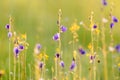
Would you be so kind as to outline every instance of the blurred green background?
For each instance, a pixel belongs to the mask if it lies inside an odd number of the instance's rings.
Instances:
[[[57,27],[58,11],[60,8],[62,11],[62,24],[69,28],[74,21],[75,20],[77,19],[78,26],[80,22],[80,21],[84,21],[86,25],[89,25],[89,21],[88,19],[92,11],[94,12],[94,16],[95,22],[101,24],[99,23],[101,20],[101,6],[102,8],[101,0],[0,0],[0,69],[3,69],[8,70],[8,43],[7,32],[5,28],[5,26],[8,22],[9,24],[9,18],[10,14],[13,18],[14,20],[14,27],[16,32],[25,34],[26,32],[27,36],[29,45],[30,44],[29,48],[27,52],[27,63],[30,64],[34,65],[34,63],[32,63],[33,57],[33,50],[36,43],[40,43],[43,47],[44,48],[46,48],[46,51],[49,56],[49,60],[47,62],[47,68],[49,69],[48,76],[51,72],[50,69],[53,63],[53,59],[57,45],[52,39],[52,36],[56,33],[58,28]],[[67,68],[66,66],[66,70],[70,64],[72,60],[72,56],[71,45],[68,45],[68,42],[72,39],[70,31],[68,31],[62,35],[62,49],[64,52],[63,60],[65,61]],[[114,2],[113,13],[119,20],[120,18],[120,4],[119,6],[120,2],[119,0],[107,0],[109,6],[105,7],[105,14],[106,18],[109,18],[110,8],[112,2]],[[79,44],[87,48],[86,46],[89,44],[90,40],[90,32],[81,27],[79,33],[79,40],[80,38]],[[116,24],[113,30],[114,34],[114,43],[116,44],[120,43],[120,37],[119,33],[120,29],[120,23]],[[109,45],[110,44],[109,25],[109,21],[106,25],[107,29],[106,30],[106,39],[108,40],[105,42]]]

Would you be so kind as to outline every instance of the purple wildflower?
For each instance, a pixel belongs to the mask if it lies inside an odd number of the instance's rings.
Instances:
[[[55,57],[58,58],[60,58],[60,54],[58,53],[56,53]]]
[[[105,6],[107,6],[107,1],[106,0],[102,0],[102,4]]]
[[[10,29],[10,25],[8,24],[4,27],[8,30]]]
[[[12,36],[12,32],[8,32],[8,38],[11,38]]]
[[[39,44],[36,44],[34,49],[34,53],[39,54],[40,53],[40,49],[43,47],[38,43]]]
[[[85,50],[84,50],[81,48],[80,47],[79,52],[83,55],[86,53]]]
[[[20,52],[18,47],[14,47],[13,51],[15,56],[17,57],[19,53]]]
[[[70,65],[70,70],[73,70],[74,69],[76,65],[74,60],[73,59],[71,66]]]
[[[39,68],[42,69],[44,65],[44,63],[42,62],[39,63]]]
[[[39,51],[42,47],[41,44],[36,44],[36,47]]]
[[[53,40],[57,40],[55,41],[59,40],[60,35],[61,34],[57,33],[53,36]]]
[[[63,61],[60,61],[60,66],[64,68],[64,66],[65,66]]]
[[[97,25],[94,25],[93,28],[96,29],[97,27]]]
[[[112,16],[112,18],[113,22],[117,23],[118,21],[118,19],[114,16]]]
[[[60,28],[62,32],[66,32],[67,30],[68,29],[64,26],[60,26],[62,27]]]
[[[90,58],[90,63],[93,63],[94,61],[96,56],[95,55],[91,55]]]
[[[110,28],[112,29],[114,25],[113,21],[111,24],[110,22]]]
[[[95,58],[94,54],[93,56],[92,54],[90,57],[91,60],[94,60]]]
[[[120,52],[120,44],[118,44],[115,48],[117,52]]]
[[[23,45],[19,45],[19,50],[23,51],[24,50],[24,46]]]

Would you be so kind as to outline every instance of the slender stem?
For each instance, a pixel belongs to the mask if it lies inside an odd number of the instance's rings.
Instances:
[[[16,57],[14,55],[14,80],[16,80]]]
[[[60,58],[62,58],[61,49],[61,28],[60,30],[61,26],[61,17],[62,13],[60,8],[59,10],[58,15],[58,28],[59,32],[58,30],[59,35],[59,39],[58,46],[59,50]],[[56,71],[56,76],[57,80],[59,80],[59,70],[58,72],[59,68],[58,70],[59,64],[59,59],[56,58],[55,63],[55,65],[56,69],[55,67]]]
[[[97,80],[100,80],[100,75],[98,69],[98,67],[100,66],[96,65],[96,68]],[[97,49],[96,47],[97,50],[95,51],[100,52],[98,51],[99,47],[99,32],[97,35]]]
[[[46,79],[45,75],[46,69],[46,65],[42,68],[44,69],[43,72],[44,70],[43,74],[43,78]],[[44,54],[44,65],[46,62],[45,57],[46,53],[46,49],[45,47]]]
[[[107,78],[108,75],[107,70],[107,57],[106,46],[105,39],[105,35],[104,31],[105,31],[104,25],[103,24],[102,31],[102,49],[104,61],[104,80],[108,80],[108,76]]]
[[[60,55],[61,59],[62,58],[61,47],[61,28],[60,30],[61,26],[61,19],[62,13],[61,9],[59,9],[58,18],[58,23],[59,21],[58,27],[59,29],[58,33],[59,31],[59,42],[58,43],[59,49],[60,53],[59,51]]]
[[[11,80],[11,41],[9,37],[9,80]],[[10,15],[9,19],[9,23],[10,27],[9,31],[12,31],[12,17]]]
[[[78,79],[81,80],[82,75],[81,72],[82,74],[82,69],[81,62],[82,56],[81,59],[79,55],[78,59],[79,57],[78,62],[78,66],[79,64],[78,68],[77,72],[78,70]]]
[[[31,73],[31,65],[29,63],[29,68],[30,80],[32,80]]]
[[[26,58],[27,50],[25,50],[24,55],[24,68],[25,66],[24,71],[24,78],[27,79],[26,74]],[[25,42],[27,42],[27,38],[25,38]]]
[[[24,74],[25,75],[25,79],[27,79],[26,76],[26,52],[27,54],[26,49],[24,55],[25,61],[24,65],[25,69]]]
[[[113,56],[113,50],[111,53],[112,62],[111,60],[112,68],[112,72],[111,70],[112,74],[111,72],[112,76],[111,74],[113,80],[114,78],[114,69],[113,64],[114,66],[113,61],[114,61]],[[113,32],[111,28],[110,30],[110,34],[111,40],[110,47],[113,47],[114,41],[113,36]],[[113,8],[113,2],[110,9],[110,13],[112,16]],[[111,19],[111,16],[110,17]]]
[[[91,16],[90,20],[91,26],[90,25],[91,31],[91,46],[92,44],[91,53],[92,57],[94,55],[95,57],[94,52],[94,41],[93,28],[93,22],[94,24],[93,19],[93,12],[91,12]],[[93,75],[93,79],[95,80],[95,69],[94,71],[95,67],[95,59],[93,59],[93,68],[92,66],[90,71],[91,77],[90,76],[91,80],[92,80],[92,73]],[[91,71],[92,69],[93,71],[94,72]]]
[[[56,74],[55,72],[56,78],[58,78],[57,74],[58,75],[57,63],[57,57],[55,60],[55,68]]]
[[[9,80],[11,80],[11,54],[10,56],[11,52],[11,43],[9,39]]]
[[[20,54],[18,57],[18,80],[21,80],[21,74],[20,70],[21,66],[20,63],[21,65],[20,58]]]

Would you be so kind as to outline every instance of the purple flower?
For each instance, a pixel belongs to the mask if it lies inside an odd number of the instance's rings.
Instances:
[[[8,30],[10,29],[10,25],[8,24],[4,27]]]
[[[97,25],[94,25],[93,28],[96,29],[97,27]]]
[[[106,0],[102,0],[102,3],[105,7],[107,5],[107,1]]]
[[[36,47],[39,51],[42,47],[41,44],[37,43],[39,44],[36,44]]]
[[[53,40],[57,41],[58,40],[59,40],[60,35],[61,34],[57,33],[53,36]]]
[[[91,55],[90,58],[92,60],[96,59],[95,58],[95,55]]]
[[[117,52],[120,52],[120,44],[119,44],[118,45],[117,44],[115,48]]]
[[[34,49],[34,53],[39,54],[40,53],[40,49],[43,47],[38,43],[39,44],[36,44]]]
[[[60,61],[60,66],[64,68],[64,66],[65,66],[63,61]]]
[[[15,56],[17,57],[19,53],[20,52],[18,47],[14,47],[13,50]]]
[[[90,58],[90,63],[93,63],[94,61],[96,56],[95,55],[91,55]]]
[[[110,28],[112,29],[114,25],[113,21],[111,24],[110,22]]]
[[[80,47],[79,52],[83,55],[86,53],[85,50],[84,50],[81,48]]]
[[[60,54],[58,53],[56,53],[55,56],[56,58],[60,58]]]
[[[8,32],[8,38],[11,38],[12,36],[12,32]]]
[[[113,22],[117,23],[118,21],[118,19],[114,16],[112,16],[112,18]]]
[[[60,28],[62,32],[66,32],[67,30],[68,29],[64,26],[60,26],[62,27]]]
[[[39,68],[42,69],[44,65],[44,63],[42,62],[39,63]]]
[[[23,51],[24,50],[24,46],[23,45],[19,45],[19,50]]]
[[[70,65],[70,70],[73,70],[74,69],[76,65],[74,60],[73,59],[71,66]]]

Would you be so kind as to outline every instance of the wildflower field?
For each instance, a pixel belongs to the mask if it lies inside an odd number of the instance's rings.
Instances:
[[[0,0],[0,80],[120,80],[120,0]]]

